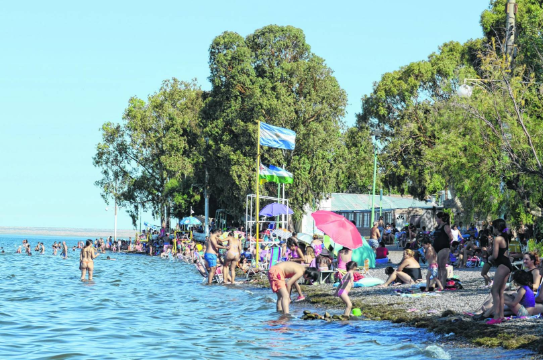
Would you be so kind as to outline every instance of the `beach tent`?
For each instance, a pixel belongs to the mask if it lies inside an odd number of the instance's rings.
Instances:
[[[362,238],[363,242],[362,246],[352,251],[352,261],[356,261],[359,267],[363,267],[366,259],[369,259],[369,268],[375,268],[376,260],[375,253],[363,236]],[[334,243],[330,238],[326,239],[327,237],[326,235],[324,241],[325,246],[328,246],[325,244],[332,244],[334,248],[334,252],[337,256],[338,251],[342,249],[343,247],[339,245]]]

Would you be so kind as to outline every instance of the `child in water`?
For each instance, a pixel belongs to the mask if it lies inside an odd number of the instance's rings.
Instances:
[[[271,267],[268,273],[268,277],[272,291],[277,294],[277,311],[285,314],[289,314],[290,293],[293,285],[302,277],[306,280],[311,281],[316,281],[319,275],[317,268],[308,268],[296,262],[286,261],[288,262],[281,262]]]
[[[354,283],[354,270],[358,267],[357,263],[353,261],[349,261],[346,266],[347,273],[342,277],[340,285],[336,288],[335,296],[339,297],[345,304],[346,306],[344,313],[344,315],[350,316],[352,308],[352,304],[348,295],[348,293],[352,287]]]

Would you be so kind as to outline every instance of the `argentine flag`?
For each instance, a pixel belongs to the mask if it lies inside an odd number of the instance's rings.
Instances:
[[[261,122],[260,123],[260,145],[265,146],[289,150],[294,150],[295,146],[295,142],[296,134],[294,131],[284,128],[274,126]]]

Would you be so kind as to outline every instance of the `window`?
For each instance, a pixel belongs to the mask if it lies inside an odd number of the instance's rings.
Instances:
[[[371,213],[367,212],[368,213],[363,213],[363,225],[362,227],[368,228],[372,227],[370,225],[371,217]]]
[[[385,212],[384,216],[384,220],[385,224],[389,223],[393,223],[392,216],[392,212]]]

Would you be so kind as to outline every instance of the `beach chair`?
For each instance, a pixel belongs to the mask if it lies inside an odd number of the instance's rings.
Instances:
[[[266,260],[259,263],[258,267],[255,266],[253,261],[252,264],[254,265],[247,271],[246,276],[247,280],[252,277],[257,276],[261,278],[267,274],[270,268],[276,264],[281,261],[281,247],[272,247],[269,254],[270,254],[269,260]]]

